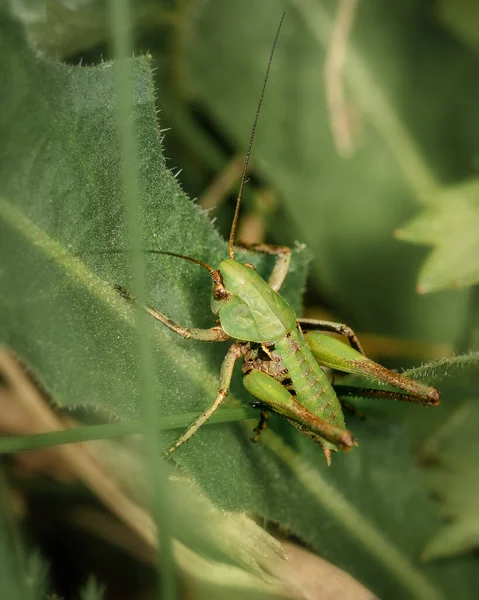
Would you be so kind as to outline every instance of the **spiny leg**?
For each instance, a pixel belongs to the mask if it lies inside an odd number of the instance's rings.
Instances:
[[[144,306],[145,310],[153,317],[158,320],[171,330],[186,339],[192,339],[209,342],[221,342],[229,340],[230,336],[225,333],[221,327],[213,327],[209,329],[191,328],[185,328],[181,326],[167,317],[159,311],[149,306]],[[121,296],[130,301],[134,301],[133,297],[124,287],[116,285],[115,287],[119,292]]]
[[[350,432],[343,428],[335,425],[314,414],[299,403],[289,391],[279,382],[270,375],[258,370],[253,370],[244,376],[243,381],[245,387],[252,395],[276,413],[282,415],[298,424],[298,428],[314,433],[335,445],[342,450],[350,450],[355,444],[354,438]]]
[[[269,278],[268,283],[273,290],[277,292],[280,290],[288,273],[291,260],[291,249],[285,246],[270,245],[263,243],[256,243],[250,244],[240,243],[234,246],[238,246],[239,249],[255,251],[255,252],[273,255],[278,257]]]
[[[316,330],[329,332],[338,334],[347,338],[351,346],[363,355],[366,355],[354,331],[347,325],[329,321],[305,318],[300,318],[296,321],[306,330]]]
[[[219,407],[227,396],[229,391],[233,371],[236,360],[243,354],[243,346],[239,343],[234,343],[229,349],[223,361],[221,369],[219,389],[215,400],[193,423],[176,441],[165,453],[167,457],[175,450],[189,439],[210,417]]]
[[[333,424],[326,420],[312,413],[301,405],[293,398],[293,405],[290,418],[331,443],[336,445],[340,449],[344,451],[348,451],[357,444],[352,434],[346,429]]]
[[[426,406],[434,406],[437,404],[427,402],[422,398],[412,394],[391,391],[372,388],[364,388],[355,386],[333,385],[335,391],[342,404],[347,402],[346,398],[369,399],[383,399],[404,402]],[[352,407],[354,412],[357,412],[355,407]],[[360,412],[358,416],[362,416]]]
[[[260,419],[258,424],[256,428],[253,430],[255,433],[254,437],[252,438],[252,442],[256,443],[258,440],[261,434],[266,428],[268,423],[269,413],[267,410],[262,410],[260,415]]]
[[[352,347],[331,336],[315,331],[310,331],[305,334],[306,343],[316,359],[320,364],[336,370],[366,377],[378,382],[395,387],[408,393],[391,392],[384,390],[367,390],[377,398],[390,398],[422,405],[435,406],[439,404],[440,398],[438,390],[433,387],[386,368],[368,358]]]

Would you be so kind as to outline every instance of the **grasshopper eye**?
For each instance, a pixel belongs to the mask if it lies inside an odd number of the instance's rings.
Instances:
[[[224,286],[222,282],[221,283],[217,283],[215,282],[213,286],[213,298],[218,301],[224,300],[228,298],[229,294]]]
[[[227,299],[230,295],[227,291],[224,285],[223,279],[220,270],[211,271],[211,275],[213,280],[213,288],[212,292],[214,300],[219,301]]]

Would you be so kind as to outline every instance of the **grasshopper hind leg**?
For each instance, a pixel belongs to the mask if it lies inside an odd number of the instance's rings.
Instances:
[[[253,370],[244,376],[243,382],[247,390],[262,403],[267,405],[272,411],[285,417],[298,429],[305,435],[324,447],[330,444],[334,450],[349,451],[356,443],[351,433],[345,429],[334,424],[311,412],[296,401],[295,397],[272,376],[258,370]]]
[[[318,331],[309,331],[304,336],[307,344],[313,355],[320,364],[339,371],[364,376],[377,383],[390,385],[403,391],[401,392],[393,392],[382,389],[363,389],[361,394],[356,392],[357,388],[343,387],[342,393],[350,397],[365,397],[386,398],[428,406],[438,406],[440,399],[438,389],[390,370],[369,359],[354,348],[336,339]],[[338,392],[339,386],[335,386]]]

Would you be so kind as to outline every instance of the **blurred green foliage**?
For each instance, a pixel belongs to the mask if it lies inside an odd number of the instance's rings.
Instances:
[[[469,553],[479,545],[477,490],[478,414],[472,407],[477,398],[479,333],[477,292],[469,286],[478,282],[478,119],[477,32],[471,19],[451,17],[451,2],[358,3],[341,82],[353,122],[353,155],[342,159],[332,139],[323,70],[337,4],[331,1],[144,1],[134,3],[131,24],[138,56],[133,62],[140,201],[146,225],[144,246],[184,253],[216,265],[227,248],[208,217],[216,217],[223,236],[227,235],[232,213],[232,202],[207,215],[185,196],[200,197],[215,174],[245,148],[277,21],[283,8],[288,12],[275,57],[253,151],[250,188],[271,188],[281,207],[268,221],[267,241],[294,246],[296,240],[308,247],[297,249],[284,293],[300,312],[308,258],[312,256],[307,298],[310,305],[326,305],[340,320],[363,332],[444,345],[464,357],[439,360],[415,374],[441,388],[443,403],[437,410],[368,402],[366,422],[350,416],[347,423],[361,443],[350,455],[335,456],[328,471],[319,448],[273,417],[270,432],[254,448],[248,441],[252,424],[205,427],[175,458],[217,507],[254,513],[280,524],[331,561],[343,567],[382,598],[474,598],[479,586],[477,559]],[[115,82],[110,64],[108,6],[99,0],[59,2],[11,1],[17,24],[3,17],[0,40],[0,122],[1,332],[3,341],[24,360],[58,405],[98,405],[124,420],[138,416],[139,408],[132,312],[112,289],[113,284],[130,285],[126,255],[106,252],[125,248]],[[199,411],[213,398],[224,348],[181,340],[160,326],[153,324],[159,413],[172,416]],[[150,302],[184,325],[209,326],[209,279],[194,266],[167,257],[147,256]],[[231,405],[251,402],[237,378]],[[177,514],[176,532],[187,546],[202,551],[184,532]],[[166,446],[178,433],[164,430],[161,440]],[[254,543],[244,539],[245,551],[255,559]],[[244,561],[231,551],[230,561],[244,568]],[[407,354],[393,367],[414,364]],[[266,273],[272,263],[262,259],[257,266]],[[205,529],[203,546],[212,545]]]

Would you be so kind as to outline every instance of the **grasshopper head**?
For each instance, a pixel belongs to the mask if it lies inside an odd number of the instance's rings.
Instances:
[[[219,315],[221,325],[226,333],[236,339],[255,342],[272,343],[280,339],[290,331],[296,327],[296,317],[294,312],[287,302],[277,293],[268,284],[253,268],[244,265],[229,257],[221,262],[218,269],[220,277],[213,287],[212,309],[214,313]]]

